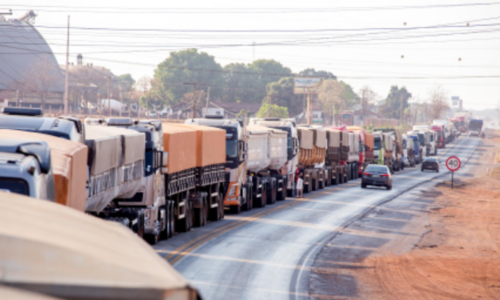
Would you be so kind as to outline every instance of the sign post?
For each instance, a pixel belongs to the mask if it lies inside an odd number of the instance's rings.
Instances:
[[[446,161],[446,167],[450,170],[452,175],[451,184],[452,189],[453,189],[454,182],[453,184],[453,178],[454,172],[458,170],[461,166],[461,162],[459,158],[455,156],[450,156]]]

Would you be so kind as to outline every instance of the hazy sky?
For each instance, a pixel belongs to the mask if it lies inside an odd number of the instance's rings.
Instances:
[[[85,62],[110,68],[117,75],[131,73],[136,80],[145,75],[152,76],[156,65],[169,56],[169,52],[195,47],[212,55],[222,66],[231,62],[249,63],[255,58],[275,59],[296,72],[309,67],[329,71],[358,90],[365,85],[369,86],[382,98],[386,96],[391,85],[406,86],[416,100],[425,100],[434,85],[443,85],[449,96],[461,96],[466,108],[494,108],[500,100],[500,2],[483,0],[478,2],[473,0],[365,1],[360,0],[344,1],[207,1],[196,0],[176,1],[95,1],[51,1],[17,0],[6,4],[0,4],[0,8],[12,8],[16,18],[32,8],[38,13],[35,24],[55,52],[60,63],[65,63],[65,49],[67,16],[71,15],[70,61],[75,62],[77,53],[82,53]]]

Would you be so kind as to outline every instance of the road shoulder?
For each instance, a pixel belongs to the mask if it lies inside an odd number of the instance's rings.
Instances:
[[[490,151],[491,146],[483,143],[483,147],[479,147],[480,156],[473,158],[470,165],[476,166],[459,179],[458,189],[451,191],[449,183],[442,183],[444,178],[420,186],[378,207],[344,229],[325,245],[315,258],[311,275],[309,279],[309,295],[328,295],[326,299],[500,299],[500,261],[498,257],[500,250],[500,180],[477,174],[478,170],[485,170],[481,166],[495,156]]]

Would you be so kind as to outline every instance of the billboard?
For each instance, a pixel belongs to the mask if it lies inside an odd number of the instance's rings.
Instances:
[[[317,94],[319,93],[319,89],[322,84],[323,80],[322,78],[294,78],[294,94]]]
[[[452,107],[459,107],[460,103],[460,98],[457,96],[453,96],[451,97],[452,103]]]

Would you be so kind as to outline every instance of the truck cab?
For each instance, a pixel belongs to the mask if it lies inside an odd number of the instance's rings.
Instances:
[[[43,141],[2,140],[0,147],[0,191],[5,191],[20,194],[39,199],[55,202],[55,197],[54,182],[51,164],[50,153],[50,149],[47,143]]]
[[[295,174],[298,162],[298,148],[299,144],[298,139],[297,125],[295,119],[289,118],[279,119],[281,118],[251,118],[249,124],[252,125],[258,125],[262,126],[281,130],[287,132],[287,196],[292,198],[294,189],[295,181]]]
[[[248,203],[251,199],[248,195],[253,186],[252,182],[252,178],[247,178],[247,171],[245,162],[247,153],[247,147],[243,124],[236,120],[223,119],[223,116],[212,116],[208,115],[204,118],[187,119],[184,124],[191,124],[207,126],[219,128],[226,131],[226,161],[225,166],[226,178],[224,186],[224,206],[235,212],[239,212],[240,208],[248,207]]]
[[[379,132],[373,132],[374,142],[374,163],[377,164],[383,165],[383,138],[381,133]]]
[[[157,120],[133,120],[129,118],[109,118],[105,120],[105,124],[110,127],[119,127],[137,131],[143,133],[145,137],[144,175],[141,186],[137,193],[132,198],[115,200],[119,207],[129,207],[142,208],[144,213],[144,238],[153,245],[160,239],[160,234],[166,231],[168,226],[172,226],[170,216],[173,211],[173,203],[167,202],[165,198],[164,181],[164,177],[162,174],[162,167],[167,159],[167,153],[163,153],[163,138],[161,121]]]
[[[80,120],[72,117],[64,117],[64,116],[57,118],[43,116],[43,111],[40,109],[5,107],[0,115],[0,129],[8,129],[30,131],[55,136],[77,142],[84,143],[85,141],[85,136],[84,127]]]

